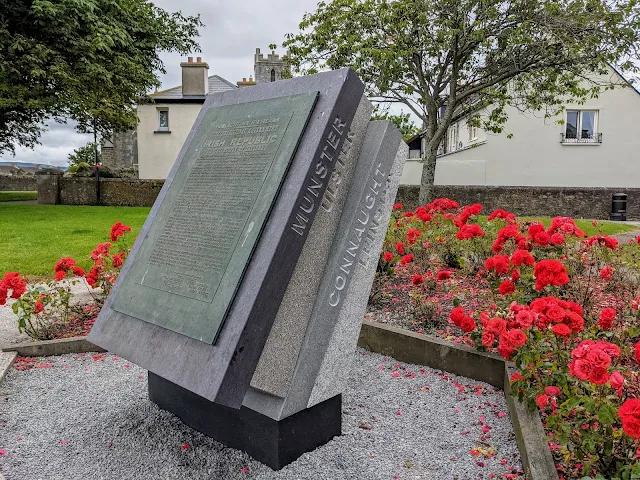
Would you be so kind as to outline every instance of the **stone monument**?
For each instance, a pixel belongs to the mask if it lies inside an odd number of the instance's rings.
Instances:
[[[388,121],[370,122],[371,105],[363,94],[364,86],[352,71],[344,69],[212,95],[208,97],[88,339],[149,370],[149,394],[152,401],[181,418],[185,423],[227,445],[241,449],[276,470],[341,434],[341,395],[344,385],[340,373],[347,368],[354,350],[407,151],[400,132]]]

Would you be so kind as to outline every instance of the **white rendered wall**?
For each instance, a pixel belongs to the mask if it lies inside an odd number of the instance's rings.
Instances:
[[[137,128],[138,144],[138,157],[139,179],[166,179],[201,109],[202,104],[153,103],[138,106],[139,123]],[[169,114],[169,129],[171,133],[154,133],[158,128],[158,109],[168,108]]]
[[[477,148],[467,148],[468,128],[464,125],[460,125],[460,140],[464,142],[463,149],[437,158],[435,183],[443,185],[551,186],[626,187],[640,187],[640,95],[631,88],[618,88],[602,92],[598,98],[589,100],[583,105],[565,105],[569,108],[599,110],[597,132],[602,133],[602,144],[561,144],[560,140],[566,126],[556,124],[556,120],[564,119],[564,115],[545,120],[541,114],[522,114],[510,107],[507,111],[509,118],[503,134],[478,133]],[[511,133],[513,138],[506,137]]]

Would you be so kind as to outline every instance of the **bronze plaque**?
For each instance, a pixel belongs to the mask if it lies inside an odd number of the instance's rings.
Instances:
[[[207,343],[215,342],[276,198],[319,93],[312,93],[213,108],[206,112],[163,199],[154,222],[113,302],[113,309]]]

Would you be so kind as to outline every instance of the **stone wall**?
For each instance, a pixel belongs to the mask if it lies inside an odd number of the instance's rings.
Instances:
[[[611,209],[611,196],[615,193],[626,193],[628,197],[627,213],[628,219],[640,219],[640,188],[570,187],[527,187],[436,185],[434,189],[436,198],[446,197],[457,201],[462,205],[481,203],[484,207],[483,213],[487,214],[500,207],[521,216],[569,216],[577,218],[600,219],[608,219]],[[401,185],[395,202],[402,203],[405,209],[414,209],[418,206],[419,186]]]
[[[53,175],[47,175],[38,177],[38,203],[72,205],[96,205],[96,181],[94,177],[65,177]],[[112,178],[102,178],[100,182],[100,205],[109,206],[152,206],[162,187],[164,180],[147,180]]]
[[[0,175],[0,191],[37,191],[36,177],[32,175],[24,176]]]

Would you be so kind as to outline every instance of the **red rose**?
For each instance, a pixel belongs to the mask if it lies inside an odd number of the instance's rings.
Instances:
[[[125,232],[130,231],[131,231],[131,227],[125,225],[120,222],[116,222],[111,228],[111,232],[110,237],[112,241],[115,241],[122,236],[124,236]]]
[[[564,243],[565,242],[565,238],[562,234],[558,233],[554,233],[556,234],[551,235],[550,240],[552,244],[556,245],[560,245]]]
[[[387,251],[388,252],[384,252],[383,257],[385,262],[391,262],[393,259],[393,255],[392,253]]]
[[[606,266],[600,270],[600,277],[603,279],[608,280],[612,280],[613,278],[614,269],[610,266]]]
[[[614,371],[611,375],[609,379],[609,383],[612,388],[618,391],[618,395],[622,393],[622,389],[624,385],[625,381],[623,377],[620,373],[619,371]]]
[[[547,233],[543,231],[538,233],[537,233],[534,238],[535,242],[540,245],[544,246],[548,245],[550,241],[550,237],[548,233]]]
[[[611,308],[604,308],[601,312],[599,318],[598,324],[603,330],[607,330],[612,328],[613,322],[616,316],[616,311]]]
[[[486,330],[496,335],[500,335],[506,332],[506,320],[499,318],[491,318],[487,323]]]
[[[84,270],[80,267],[78,266],[74,266],[73,269],[73,274],[81,277],[85,275],[85,274]]]
[[[66,272],[64,271],[58,271],[56,272],[55,273],[55,277],[56,281],[60,281],[64,279],[66,276]]]
[[[399,255],[405,255],[405,244],[402,242],[397,242],[396,247],[396,249]]]
[[[535,313],[529,310],[520,310],[516,315],[515,319],[516,323],[520,328],[527,329],[531,328],[535,320]]]
[[[450,314],[450,318],[455,325],[459,325],[462,320],[466,315],[464,309],[461,307],[457,307],[452,310]]]
[[[560,388],[556,386],[548,386],[546,387],[545,388],[545,393],[550,396],[555,397],[560,396],[562,392]]]
[[[412,280],[413,285],[419,285],[423,283],[424,283],[424,278],[423,276],[419,274],[415,274]]]
[[[623,431],[629,436],[635,438],[640,437],[640,400],[636,399],[628,399],[619,407],[618,414],[622,422]]]
[[[529,266],[535,264],[535,259],[527,250],[519,249],[514,252],[511,258],[511,262],[516,266],[526,265]]]
[[[536,279],[535,286],[536,290],[540,291],[548,285],[559,286],[563,285],[569,282],[570,280],[567,274],[566,268],[563,264],[556,260],[550,259],[544,260],[537,263],[534,268],[534,276]]]
[[[36,301],[34,305],[33,312],[34,314],[38,314],[42,312],[44,310],[44,306],[41,302],[37,301]]]
[[[403,206],[401,203],[394,203],[393,206],[393,210],[402,210]]]
[[[483,346],[488,348],[492,347],[495,341],[496,336],[492,333],[486,330],[482,332],[482,344]]]
[[[634,348],[634,358],[637,363],[640,363],[640,341],[638,342],[637,342]]]
[[[438,272],[437,277],[436,277],[438,281],[449,279],[451,275],[449,271],[443,270],[442,270]]]
[[[472,332],[476,327],[475,321],[471,317],[465,316],[460,323],[460,328],[466,333]]]
[[[574,376],[581,380],[589,380],[590,375],[593,368],[592,364],[586,360],[582,359],[578,359],[571,362],[570,367],[570,373]]]
[[[549,397],[545,394],[541,394],[536,397],[536,402],[540,410],[544,410],[547,406],[549,403]]]
[[[617,345],[604,341],[598,341],[593,344],[592,349],[599,349],[603,351],[607,355],[611,358],[618,358],[620,355],[620,349]]]
[[[510,270],[509,259],[508,255],[494,255],[494,256],[487,258],[484,265],[487,270],[491,271],[493,270],[497,274],[508,274]]]
[[[499,288],[499,292],[501,295],[505,295],[513,293],[515,290],[515,285],[509,280],[505,280],[500,284]]]
[[[528,338],[527,337],[526,333],[519,329],[513,329],[507,332],[508,342],[511,346],[516,347],[520,347],[526,344]]]
[[[589,377],[590,381],[598,385],[603,385],[609,381],[610,376],[605,367],[596,366],[592,370]]]
[[[408,254],[401,257],[400,263],[403,265],[405,265],[413,261],[414,260],[414,256],[412,254]]]
[[[566,325],[562,323],[558,323],[552,327],[552,331],[556,336],[561,337],[569,337],[571,334],[571,329]]]
[[[519,269],[515,268],[514,268],[511,275],[511,279],[513,283],[517,283],[520,278],[521,275]]]
[[[564,319],[566,315],[566,310],[558,306],[553,306],[546,311],[546,316],[554,323],[561,323]]]
[[[121,254],[114,254],[112,257],[112,266],[115,268],[121,267],[123,263],[122,256]]]

